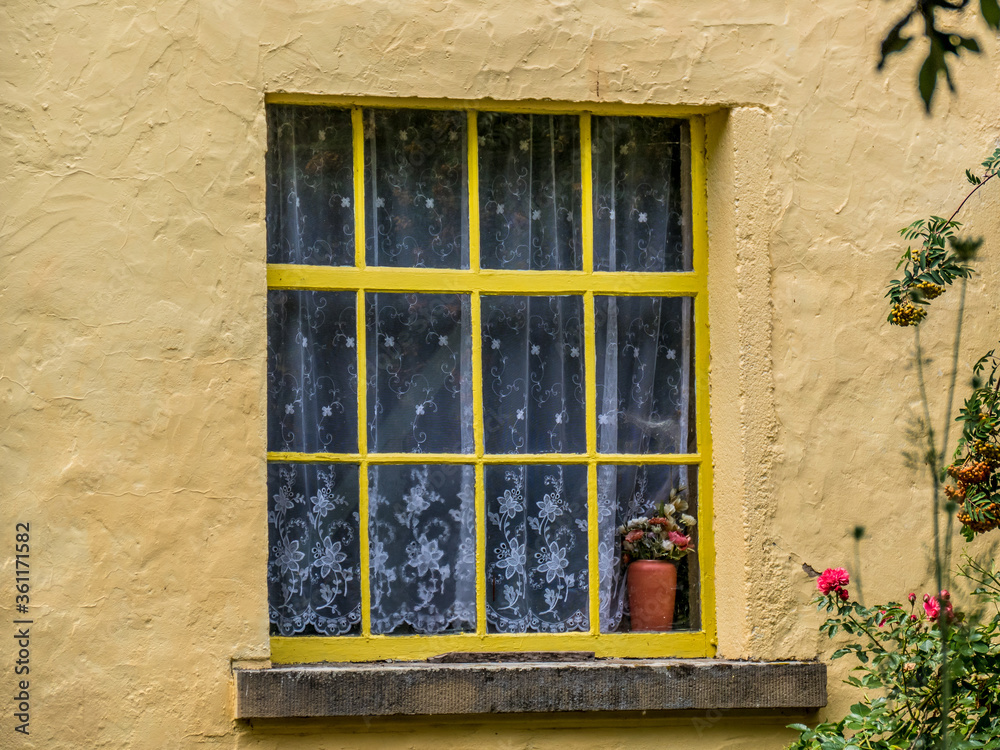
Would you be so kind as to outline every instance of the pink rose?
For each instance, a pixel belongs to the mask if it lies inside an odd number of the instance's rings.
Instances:
[[[925,599],[923,607],[929,619],[936,620],[940,615],[940,606],[938,600],[933,597],[925,596]]]
[[[679,549],[683,550],[687,548],[691,541],[690,537],[679,533],[680,532],[670,532],[668,535],[668,539]]]
[[[849,597],[849,593],[847,589],[838,589],[838,592],[840,597],[843,601],[847,601]]]
[[[828,568],[819,577],[817,581],[817,588],[824,594],[836,593],[842,588],[849,584],[849,575],[845,569],[841,568]]]
[[[937,598],[927,595],[925,597],[924,609],[929,619],[934,620],[938,620],[942,613],[941,603]],[[944,613],[949,621],[953,619],[954,615],[953,605],[948,601],[944,601]]]

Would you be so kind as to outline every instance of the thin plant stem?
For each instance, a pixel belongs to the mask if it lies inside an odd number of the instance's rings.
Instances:
[[[961,282],[959,307],[957,315],[956,329],[954,341],[944,428],[942,432],[942,453],[940,459],[943,468],[945,461],[945,453],[948,449],[952,410],[957,379],[959,352],[964,315],[967,286],[967,280],[964,276]],[[951,698],[951,682],[948,667],[948,641],[950,622],[945,609],[946,602],[942,599],[940,605],[939,626],[941,630],[942,682],[942,747],[947,750],[949,743],[949,725]],[[949,579],[954,516],[950,509],[946,508],[946,529],[944,541],[944,559],[937,562],[938,571],[938,596],[946,589],[950,590]],[[938,507],[938,484],[937,477],[942,476],[935,471],[935,508]]]
[[[920,325],[914,327],[916,363],[919,387],[924,414],[925,428],[928,446],[928,451],[925,459],[930,469],[933,487],[932,520],[936,582],[940,585],[941,581],[940,563],[941,559],[940,548],[940,535],[938,513],[938,495],[937,452],[936,441],[930,411],[930,405],[925,382],[922,350],[920,336]]]
[[[984,178],[973,190],[969,192],[956,209],[948,220],[949,224],[961,210],[969,199],[982,187],[993,178],[997,176],[998,172],[993,172],[987,174]]]
[[[857,593],[857,598],[860,604],[864,605],[864,601],[862,581],[862,573],[860,553],[860,540],[862,535],[862,531],[861,527],[856,527],[855,531],[854,548],[855,586]]]
[[[924,374],[922,349],[920,339],[920,326],[914,326],[918,381],[925,418],[928,447],[926,458],[932,481],[932,523],[934,550],[934,573],[938,592],[944,589],[943,570],[939,513],[940,509],[940,487],[939,466],[944,453],[944,448],[939,454],[930,413],[930,403],[927,392]],[[942,750],[948,750],[948,716],[950,708],[950,693],[947,676],[947,619],[942,608],[939,618],[941,625],[942,687],[941,696]],[[946,423],[950,418],[950,414],[946,414]],[[954,370],[951,377],[954,382],[955,376]]]

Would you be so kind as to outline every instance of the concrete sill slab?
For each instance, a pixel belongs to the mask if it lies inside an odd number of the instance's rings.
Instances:
[[[235,669],[237,719],[575,712],[770,709],[812,710],[826,705],[826,665],[819,662],[756,662],[698,659],[607,660],[573,662],[489,663],[398,663],[358,664],[336,663],[285,665],[262,669]]]

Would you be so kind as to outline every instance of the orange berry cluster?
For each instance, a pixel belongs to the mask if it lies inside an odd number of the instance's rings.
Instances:
[[[957,480],[965,485],[985,482],[989,477],[992,471],[990,465],[984,461],[980,460],[967,460],[964,464],[960,465],[956,464],[951,465],[948,469],[948,473]]]
[[[892,305],[889,321],[894,325],[904,327],[917,324],[927,315],[926,310],[913,304],[908,301],[904,301]]]
[[[970,515],[963,511],[959,511],[956,516],[961,523],[977,533],[984,533],[995,528],[1000,528],[1000,519],[995,518],[998,507],[996,503],[990,503],[982,508],[983,510],[991,514],[992,517],[987,517],[980,521],[974,521]]]
[[[944,488],[945,495],[950,499],[958,503],[964,502],[966,495],[966,486],[960,482],[956,486],[946,485]]]
[[[991,462],[996,460],[993,456],[1000,456],[1000,450],[995,446],[979,441],[973,445],[973,452],[981,457],[977,459],[970,455],[962,464],[955,463],[948,467],[948,474],[956,480],[956,487],[946,486],[944,490],[947,497],[957,503],[964,503],[964,508],[955,515],[961,523],[976,533],[983,533],[1000,527],[1000,519],[997,512],[1000,507],[993,500],[993,495],[989,494],[984,498],[977,500],[974,504],[981,515],[981,520],[974,520],[969,512],[970,504],[967,498],[968,485],[985,483],[992,474]]]

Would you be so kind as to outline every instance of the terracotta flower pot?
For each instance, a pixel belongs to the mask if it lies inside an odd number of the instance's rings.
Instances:
[[[632,631],[669,631],[672,627],[676,594],[677,568],[673,562],[658,560],[641,560],[632,562],[627,569],[627,589],[630,610]]]

